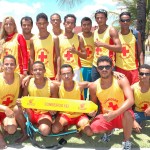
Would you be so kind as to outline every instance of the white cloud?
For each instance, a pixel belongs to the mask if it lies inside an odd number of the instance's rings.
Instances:
[[[41,8],[41,4],[39,3],[34,3],[30,5],[30,6],[25,3],[14,2],[4,1],[0,1],[1,10],[0,11],[1,12],[0,15],[0,21],[3,21],[4,18],[8,16],[12,16],[15,20],[17,25],[18,31],[21,32],[20,21],[22,17],[27,15],[32,17],[34,21],[35,17],[35,16],[40,8]]]

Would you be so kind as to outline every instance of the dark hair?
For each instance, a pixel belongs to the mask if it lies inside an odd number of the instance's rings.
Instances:
[[[60,69],[60,70],[64,68],[71,68],[71,72],[74,73],[72,66],[68,64],[63,64]]]
[[[41,18],[45,19],[48,23],[48,18],[46,14],[44,13],[39,13],[36,17],[36,22]]]
[[[129,16],[131,19],[131,15],[130,12],[123,12],[119,15],[119,18],[120,20],[122,16],[125,15]]]
[[[75,22],[76,25],[76,16],[73,14],[67,14],[64,18],[64,22],[66,22],[66,19],[69,17],[74,18]]]
[[[89,17],[86,17],[82,18],[81,22],[81,26],[84,21],[89,21],[92,25],[92,21]]]
[[[106,19],[107,18],[107,14],[108,15],[106,10],[104,9],[98,9],[95,13],[95,17],[96,19],[96,15],[101,13],[105,15]]]
[[[143,69],[149,69],[150,71],[150,65],[146,64],[144,64],[140,66],[139,69],[145,68]]]
[[[50,21],[52,18],[52,16],[56,15],[59,16],[59,17],[61,21],[61,16],[57,13],[53,13],[50,17]]]
[[[27,16],[24,17],[23,16],[20,22],[20,23],[22,27],[22,20],[31,21],[31,25],[33,26],[33,21],[31,17]]]
[[[97,63],[97,67],[100,62],[105,62],[103,61],[109,62],[112,67],[112,59],[110,57],[106,56],[102,56],[98,58]]]
[[[34,65],[37,64],[41,64],[42,65],[44,70],[45,70],[45,66],[43,62],[39,61],[35,61],[33,64],[32,69]]]
[[[9,54],[9,55],[4,56],[3,61],[4,64],[5,59],[10,58],[14,60],[16,66],[16,60],[14,56]]]

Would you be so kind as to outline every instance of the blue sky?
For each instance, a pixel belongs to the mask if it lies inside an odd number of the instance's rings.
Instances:
[[[77,25],[80,25],[80,21],[83,17],[87,16],[91,18],[92,18],[92,14],[98,9],[103,8],[109,11],[115,11],[117,10],[116,5],[116,3],[111,0],[82,0],[82,2],[81,2],[73,8],[60,7],[57,1],[58,0],[0,0],[0,4],[1,8],[0,13],[0,21],[1,21],[7,16],[11,16],[15,18],[19,32],[21,32],[20,25],[20,20],[22,17],[27,15],[32,17],[34,22],[34,27],[33,32],[37,32],[37,29],[35,23],[35,19],[37,14],[41,12],[47,13],[48,17],[52,14],[57,12],[58,13],[62,16],[62,20],[63,22],[63,18],[66,14],[71,13],[75,14],[77,18]],[[93,25],[97,25],[96,24],[93,18]],[[51,28],[51,26],[48,27]]]

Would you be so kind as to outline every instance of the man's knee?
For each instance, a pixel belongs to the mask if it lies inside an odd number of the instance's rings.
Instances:
[[[6,130],[8,133],[9,134],[14,134],[16,132],[17,128],[17,126],[13,125],[9,126],[9,124],[6,128]]]
[[[50,134],[51,130],[51,126],[45,125],[43,124],[39,126],[39,130],[43,136],[46,136]]]
[[[52,131],[55,135],[56,134],[62,131],[63,130],[63,126],[60,124],[55,124],[55,122],[52,126]]]
[[[125,111],[123,117],[125,120],[133,120],[133,118],[131,112],[127,111]]]

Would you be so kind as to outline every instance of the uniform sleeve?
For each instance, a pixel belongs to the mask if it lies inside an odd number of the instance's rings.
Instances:
[[[19,48],[20,54],[19,59],[22,59],[23,69],[24,70],[28,70],[28,60],[27,47],[26,42],[23,36],[24,35],[18,34],[18,38]]]

